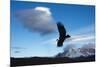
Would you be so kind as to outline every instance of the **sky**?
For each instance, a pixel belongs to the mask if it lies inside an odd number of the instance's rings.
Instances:
[[[47,3],[31,2],[15,1],[11,1],[11,21],[11,56],[14,57],[29,57],[38,56],[45,57],[43,56],[52,57],[56,55],[60,52],[63,52],[64,47],[70,44],[74,44],[78,47],[80,47],[87,43],[95,43],[95,8],[94,6],[84,5],[65,4],[63,4]],[[59,20],[65,26],[67,33],[71,35],[71,39],[65,41],[63,47],[57,47],[56,41],[58,37],[59,39],[59,34],[57,30],[56,25],[55,25]]]

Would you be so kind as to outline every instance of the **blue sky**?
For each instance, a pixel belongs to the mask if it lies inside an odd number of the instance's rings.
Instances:
[[[22,57],[39,56],[53,56],[60,52],[62,52],[64,47],[68,44],[70,43],[73,44],[78,44],[77,47],[79,47],[86,43],[89,43],[94,42],[95,28],[94,30],[95,26],[95,7],[93,6],[82,5],[66,4],[57,4],[51,3],[53,4],[47,3],[32,2],[12,1],[11,4],[11,56],[16,57]],[[16,18],[14,14],[16,11],[23,10],[33,9],[37,7],[45,7],[49,8],[53,18],[56,22],[61,21],[64,25],[67,31],[71,36],[75,37],[79,37],[80,38],[77,42],[77,38],[76,41],[67,43],[67,41],[65,42],[63,47],[59,48],[58,48],[56,44],[56,40],[59,36],[58,37],[58,32],[56,31],[48,35],[41,36],[39,33],[30,31],[21,24],[23,22],[21,21],[17,18]]]

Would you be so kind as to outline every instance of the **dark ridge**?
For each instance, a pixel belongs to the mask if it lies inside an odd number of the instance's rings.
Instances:
[[[53,64],[66,63],[70,63],[83,62],[91,62],[95,61],[95,55],[90,55],[92,56],[83,57],[83,56],[75,58],[61,57],[53,57],[55,58],[49,57],[37,57],[23,58],[17,58],[11,57],[11,67],[22,66],[35,65],[40,65],[49,64]]]

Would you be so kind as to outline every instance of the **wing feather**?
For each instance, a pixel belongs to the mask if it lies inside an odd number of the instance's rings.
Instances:
[[[61,36],[66,36],[66,31],[64,25],[62,23],[58,22],[57,25],[60,37]]]

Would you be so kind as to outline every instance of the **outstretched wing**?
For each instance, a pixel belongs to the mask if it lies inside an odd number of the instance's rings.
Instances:
[[[63,24],[59,22],[58,21],[57,25],[60,37],[61,36],[62,38],[62,36],[66,36],[66,31]]]

